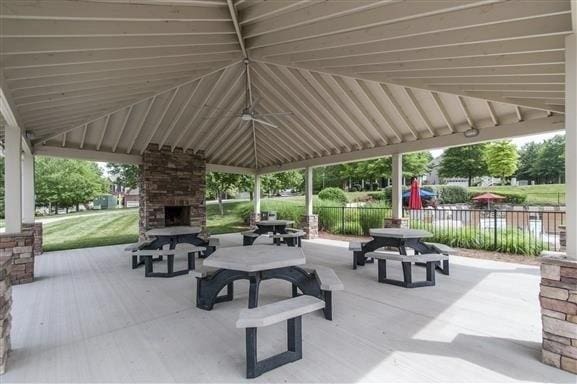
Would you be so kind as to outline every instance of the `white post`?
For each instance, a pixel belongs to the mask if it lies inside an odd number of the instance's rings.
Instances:
[[[305,170],[305,215],[310,216],[313,214],[313,168],[308,166]]]
[[[577,199],[574,198],[577,194],[577,159],[577,34],[574,33],[565,37],[565,118],[566,140],[565,157],[566,177],[566,245],[567,257],[577,261]]]
[[[22,173],[21,175],[22,167],[21,157],[22,149],[22,137],[20,127],[16,126],[5,126],[5,207],[6,229],[6,233],[20,233],[22,228]]]
[[[393,154],[392,157],[392,219],[400,219],[403,217],[402,206],[402,185],[403,173],[402,158],[402,154]]]
[[[261,197],[260,193],[261,189],[261,180],[260,175],[255,175],[254,182],[254,190],[253,194],[254,212],[255,215],[260,215],[261,211]]]
[[[25,223],[33,223],[35,218],[35,190],[34,167],[34,155],[24,152],[22,158],[22,221]]]

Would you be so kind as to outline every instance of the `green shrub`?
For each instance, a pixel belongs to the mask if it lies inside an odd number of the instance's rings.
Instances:
[[[423,229],[433,233],[433,237],[427,239],[428,241],[441,243],[460,248],[484,250],[533,256],[538,256],[544,249],[542,236],[533,234],[531,235],[516,229],[499,230],[496,243],[493,229],[482,229],[478,227],[442,228],[435,227],[428,223],[416,221],[411,221],[411,228],[418,229]]]
[[[322,190],[318,193],[318,198],[322,200],[334,201],[339,202],[342,204],[346,204],[348,201],[346,194],[342,189],[333,187],[329,187]]]
[[[437,198],[444,204],[463,204],[469,202],[468,196],[468,192],[466,187],[458,186],[428,186],[432,191],[432,192],[437,194]]]
[[[276,211],[278,219],[295,221],[295,223],[299,223],[304,213],[304,206],[300,203],[292,201],[272,200],[263,200],[261,204],[261,211]],[[250,221],[250,216],[254,210],[252,201],[241,205],[237,209],[237,213],[247,225]]]

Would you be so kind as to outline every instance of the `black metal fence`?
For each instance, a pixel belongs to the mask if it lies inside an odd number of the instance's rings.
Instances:
[[[431,240],[462,248],[479,249],[530,255],[537,255],[544,250],[559,251],[562,244],[560,225],[565,225],[565,212],[557,210],[500,210],[452,209],[437,209],[405,210],[404,215],[408,220],[408,227],[430,231],[434,236]],[[369,236],[369,228],[378,228],[383,226],[385,218],[391,218],[391,208],[357,207],[319,207],[315,210],[319,216],[319,226],[321,230],[335,234],[359,236]]]

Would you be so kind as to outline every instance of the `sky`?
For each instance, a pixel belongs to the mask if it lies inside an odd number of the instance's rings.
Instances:
[[[514,138],[510,140],[519,148],[530,142],[540,143],[557,135],[562,134],[564,135],[564,131],[553,132],[544,134],[540,134],[534,135]],[[437,150],[431,150],[433,157],[438,157],[443,153],[444,149],[439,149]]]

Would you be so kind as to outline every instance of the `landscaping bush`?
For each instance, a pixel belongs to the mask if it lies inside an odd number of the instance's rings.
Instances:
[[[458,186],[450,186],[447,185],[443,186],[430,186],[424,187],[432,192],[437,194],[437,198],[444,204],[463,204],[469,202],[468,196],[468,192],[466,187]]]
[[[304,206],[300,203],[291,201],[273,200],[264,200],[261,204],[261,211],[273,211],[277,212],[277,218],[283,220],[293,220],[295,223],[299,223],[304,213]],[[251,201],[239,206],[237,213],[247,225],[250,221],[250,216],[253,211],[253,204]]]
[[[318,193],[318,198],[322,200],[326,200],[330,201],[339,202],[342,204],[346,204],[348,201],[346,194],[342,189],[333,187],[329,187],[322,190]]]
[[[484,250],[532,256],[537,256],[544,250],[543,239],[538,235],[529,236],[521,231],[516,229],[500,230],[495,243],[494,229],[481,229],[477,227],[445,228],[436,228],[427,223],[416,221],[411,221],[411,228],[416,229],[423,229],[433,233],[433,237],[427,239],[428,241],[441,243],[460,248]]]

